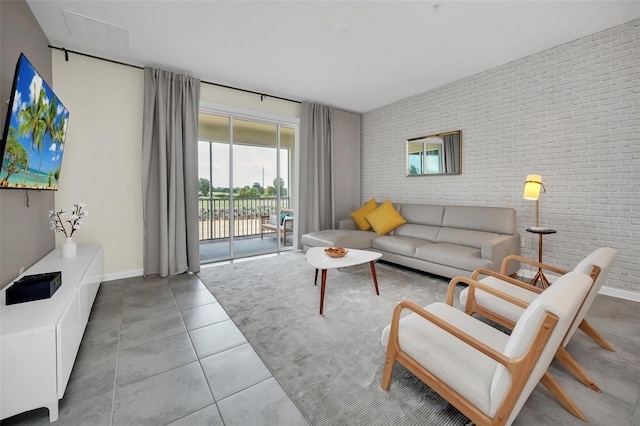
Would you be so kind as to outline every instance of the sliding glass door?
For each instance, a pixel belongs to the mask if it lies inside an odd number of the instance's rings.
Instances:
[[[289,250],[294,247],[295,215],[293,206],[295,127],[243,116],[206,113],[199,114],[199,174],[200,254],[201,262],[210,262]]]

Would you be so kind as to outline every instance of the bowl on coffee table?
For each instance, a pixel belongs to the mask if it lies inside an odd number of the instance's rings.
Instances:
[[[340,247],[329,247],[324,250],[327,255],[331,257],[337,258],[344,257],[348,252],[348,250],[344,248]]]

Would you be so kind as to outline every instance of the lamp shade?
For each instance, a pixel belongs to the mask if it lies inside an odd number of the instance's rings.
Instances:
[[[538,200],[540,191],[542,184],[542,179],[540,175],[530,174],[526,178],[523,196],[524,199],[531,200]]]

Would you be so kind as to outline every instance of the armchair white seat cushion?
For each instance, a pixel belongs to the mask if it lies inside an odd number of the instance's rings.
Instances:
[[[516,323],[523,313],[525,309],[514,304],[508,303],[498,297],[482,291],[476,288],[475,293],[476,304],[501,315],[514,323]],[[479,280],[480,282],[523,301],[529,304],[539,295],[536,292],[512,285],[508,282],[492,276],[488,276]],[[469,286],[461,292],[459,299],[463,306],[466,306],[469,290]]]
[[[426,368],[483,411],[490,413],[489,389],[491,385],[498,363],[461,341],[431,322],[416,314],[410,314],[401,320],[398,337],[400,346],[405,353]],[[502,332],[444,303],[437,302],[423,308],[500,352],[505,349],[509,336]],[[387,346],[391,326],[387,326],[383,331],[381,339],[383,345]]]
[[[387,389],[393,363],[398,360],[420,377],[435,390],[440,387],[445,387],[443,396],[449,395],[451,389],[462,397],[462,402],[456,398],[449,401],[477,424],[511,424],[538,382],[545,376],[544,385],[564,394],[560,402],[574,414],[583,416],[547,371],[556,351],[570,326],[592,283],[591,277],[578,272],[571,272],[558,279],[555,284],[533,300],[519,318],[510,336],[446,304],[436,303],[423,308],[427,315],[433,315],[466,335],[493,349],[510,360],[514,374],[518,375],[512,386],[511,373],[501,364],[419,313],[412,313],[398,320],[404,301],[396,307],[392,324],[383,330],[381,341],[388,346],[382,388]],[[397,320],[397,344],[388,340],[394,337],[394,324]],[[463,280],[471,285],[474,281],[460,277],[451,281]],[[548,339],[540,339],[547,332]],[[430,375],[436,376],[431,383]],[[417,307],[411,309],[422,310]]]

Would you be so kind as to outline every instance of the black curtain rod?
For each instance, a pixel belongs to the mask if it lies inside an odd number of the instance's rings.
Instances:
[[[93,55],[51,45],[48,45],[49,48],[59,50],[65,52],[65,60],[68,61],[68,53],[72,53],[83,56],[116,64],[144,70],[144,67],[127,63],[114,60]],[[201,83],[203,83],[219,87],[243,92],[258,95],[261,97],[261,102],[266,97],[297,103],[301,103],[301,101],[286,98],[267,94],[249,90],[235,87],[212,82],[201,80]]]

